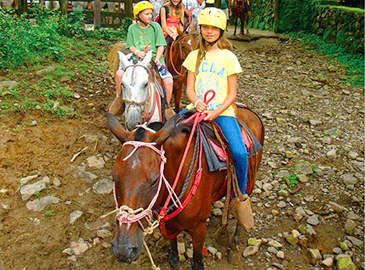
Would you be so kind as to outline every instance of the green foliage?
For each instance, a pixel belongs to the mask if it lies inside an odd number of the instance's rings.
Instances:
[[[289,183],[288,188],[289,189],[293,188],[298,182],[299,181],[299,177],[294,173],[293,175],[288,175],[286,176],[288,180]]]
[[[347,52],[344,48],[339,47],[334,44],[326,42],[319,37],[319,36],[302,32],[294,32],[287,35],[295,38],[300,39],[300,41],[307,45],[306,48],[310,50],[318,50],[323,53],[327,57],[336,60],[343,64],[346,69],[346,74],[348,79],[343,82],[356,86],[364,87],[364,67],[365,63],[364,58],[362,54],[351,53]]]
[[[47,210],[46,209],[45,214],[46,217],[50,217],[54,214],[54,210]]]

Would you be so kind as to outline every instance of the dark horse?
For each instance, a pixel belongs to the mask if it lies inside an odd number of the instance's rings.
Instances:
[[[165,62],[169,71],[173,76],[174,80],[173,87],[173,91],[175,102],[175,112],[179,112],[181,110],[181,106],[180,102],[182,94],[183,89],[183,85],[186,80],[186,69],[182,65],[184,61],[187,57],[190,52],[195,49],[197,44],[196,41],[195,31],[192,27],[187,34],[185,29],[189,29],[187,25],[182,33],[180,30],[178,36],[170,45],[166,47],[167,53],[165,58]]]
[[[136,260],[141,253],[144,239],[145,228],[151,224],[149,219],[141,219],[147,216],[151,218],[153,213],[166,203],[169,193],[167,187],[172,187],[192,129],[191,125],[182,123],[180,114],[175,115],[163,126],[159,123],[151,123],[148,129],[139,128],[131,132],[126,131],[114,116],[107,114],[108,120],[108,127],[123,145],[118,155],[112,171],[114,182],[114,188],[117,211],[117,229],[115,237],[112,242],[112,252],[119,261],[129,263]],[[193,269],[204,269],[202,258],[202,252],[206,234],[206,222],[210,215],[211,207],[218,194],[222,194],[222,190],[227,174],[227,170],[212,172],[208,172],[206,159],[203,150],[202,155],[202,170],[194,168],[193,157],[198,156],[194,151],[196,134],[194,134],[178,181],[174,190],[176,194],[182,195],[180,199],[183,205],[193,189],[195,193],[190,200],[179,214],[165,222],[162,227],[161,212],[158,221],[160,225],[161,233],[170,238],[169,261],[172,268],[176,268],[179,261],[177,249],[177,234],[182,231],[187,231],[192,235],[193,251]],[[262,145],[264,141],[264,126],[258,116],[253,112],[247,109],[238,109],[236,115],[244,121]],[[255,176],[262,158],[262,149],[250,159],[248,193],[252,191],[255,181]],[[202,172],[200,181],[197,185],[193,177],[185,183],[185,179],[190,179],[187,175],[190,171],[195,175]],[[234,241],[239,233],[239,229],[243,226],[237,226]],[[155,132],[151,129],[159,124],[159,129]],[[166,183],[161,187],[161,182]]]
[[[238,22],[239,17],[241,22],[240,33],[242,35],[244,35],[244,26],[246,23],[246,30],[247,34],[249,34],[248,25],[248,17],[253,15],[249,9],[250,7],[250,0],[234,0],[233,6],[232,9],[232,15],[235,19],[235,25],[234,34],[232,35],[236,35],[236,30],[238,23]]]

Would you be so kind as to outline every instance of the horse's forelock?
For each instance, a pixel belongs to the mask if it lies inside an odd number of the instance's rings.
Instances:
[[[136,141],[140,141],[145,138],[147,134],[147,130],[143,128],[138,128],[135,133],[134,136],[134,140]],[[148,125],[148,129],[149,128],[157,132],[158,131],[162,128],[164,124],[161,122],[153,122]]]

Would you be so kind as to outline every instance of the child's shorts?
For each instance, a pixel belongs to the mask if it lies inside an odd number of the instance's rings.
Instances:
[[[161,64],[158,68],[158,71],[160,75],[161,79],[171,78],[171,79],[173,78],[171,74],[168,70],[166,66]]]

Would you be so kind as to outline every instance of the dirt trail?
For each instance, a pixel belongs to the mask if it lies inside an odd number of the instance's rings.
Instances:
[[[347,154],[352,150],[363,156],[363,103],[362,90],[341,83],[339,78],[346,73],[339,64],[331,63],[318,53],[305,51],[298,43],[275,38],[260,38],[254,41],[247,42],[232,40],[244,71],[239,77],[239,87],[238,100],[248,104],[263,118],[267,133],[263,161],[258,178],[263,184],[273,182],[278,171],[292,168],[297,161],[304,159],[318,166],[328,166],[334,170],[333,176],[313,174],[308,185],[300,183],[300,190],[289,196],[290,202],[294,207],[289,206],[289,201],[279,197],[274,187],[270,196],[266,196],[263,187],[253,195],[256,227],[251,233],[243,233],[241,251],[246,249],[248,237],[275,239],[282,243],[285,256],[284,260],[268,254],[267,247],[263,244],[258,253],[250,257],[237,259],[238,267],[228,262],[228,248],[219,244],[211,237],[217,228],[218,218],[213,216],[208,225],[207,245],[216,247],[223,255],[221,260],[209,256],[203,259],[207,269],[235,269],[239,268],[266,269],[276,263],[287,269],[313,269],[317,266],[310,265],[310,257],[305,247],[286,243],[282,235],[295,229],[303,222],[297,222],[292,218],[296,206],[305,206],[320,211],[331,199],[359,215],[354,236],[363,241],[363,183],[357,183],[354,189],[349,189],[342,184],[341,174],[355,172],[363,176],[363,171],[353,168]],[[0,269],[131,269],[149,269],[149,261],[145,254],[135,263],[128,265],[118,263],[112,255],[109,244],[112,237],[97,238],[97,231],[102,228],[114,233],[114,219],[110,217],[103,221],[98,218],[114,208],[113,195],[98,195],[93,192],[93,184],[104,178],[111,179],[110,172],[120,145],[107,129],[104,114],[114,92],[114,87],[110,82],[109,75],[105,71],[103,84],[97,86],[105,91],[91,96],[76,82],[72,87],[82,95],[77,118],[61,120],[46,118],[40,112],[26,113],[21,112],[1,116],[0,147]],[[319,249],[322,254],[333,254],[332,249],[345,239],[344,226],[347,219],[343,213],[326,220],[321,217],[321,223],[314,227],[317,235],[308,240],[307,247]],[[22,200],[19,192],[20,178],[37,174],[35,182],[47,176],[51,179],[46,188],[26,201]],[[26,202],[51,195],[60,199],[59,203],[50,205],[40,212],[27,210]],[[154,239],[153,255],[158,265],[167,270],[167,247],[164,241]],[[75,258],[63,253],[73,240],[77,242],[80,238],[89,243],[88,250]],[[105,165],[100,169],[88,167],[87,158],[92,156],[104,159]],[[352,259],[358,266],[364,261],[362,248],[354,246]],[[98,177],[88,182],[76,175],[80,171],[93,173]],[[70,225],[70,213],[76,210],[83,211],[82,216]],[[335,127],[342,135],[329,136],[330,142],[322,135]],[[332,148],[337,148],[337,157],[332,160],[325,155]],[[189,236],[183,234],[178,238],[190,247]],[[190,268],[190,261],[181,262],[180,270]],[[71,163],[72,156],[86,147],[88,148]],[[281,209],[276,206],[282,200],[288,205]],[[296,144],[288,142],[288,138],[299,138]],[[295,154],[293,158],[285,157],[287,150]],[[318,125],[311,125],[308,119],[320,121]],[[29,125],[33,120],[38,121],[36,126]],[[60,179],[61,185],[56,185],[55,178]],[[229,228],[234,228],[232,219]],[[313,198],[305,200],[311,194]],[[337,69],[330,69],[331,64]],[[233,33],[230,27],[228,34]]]

